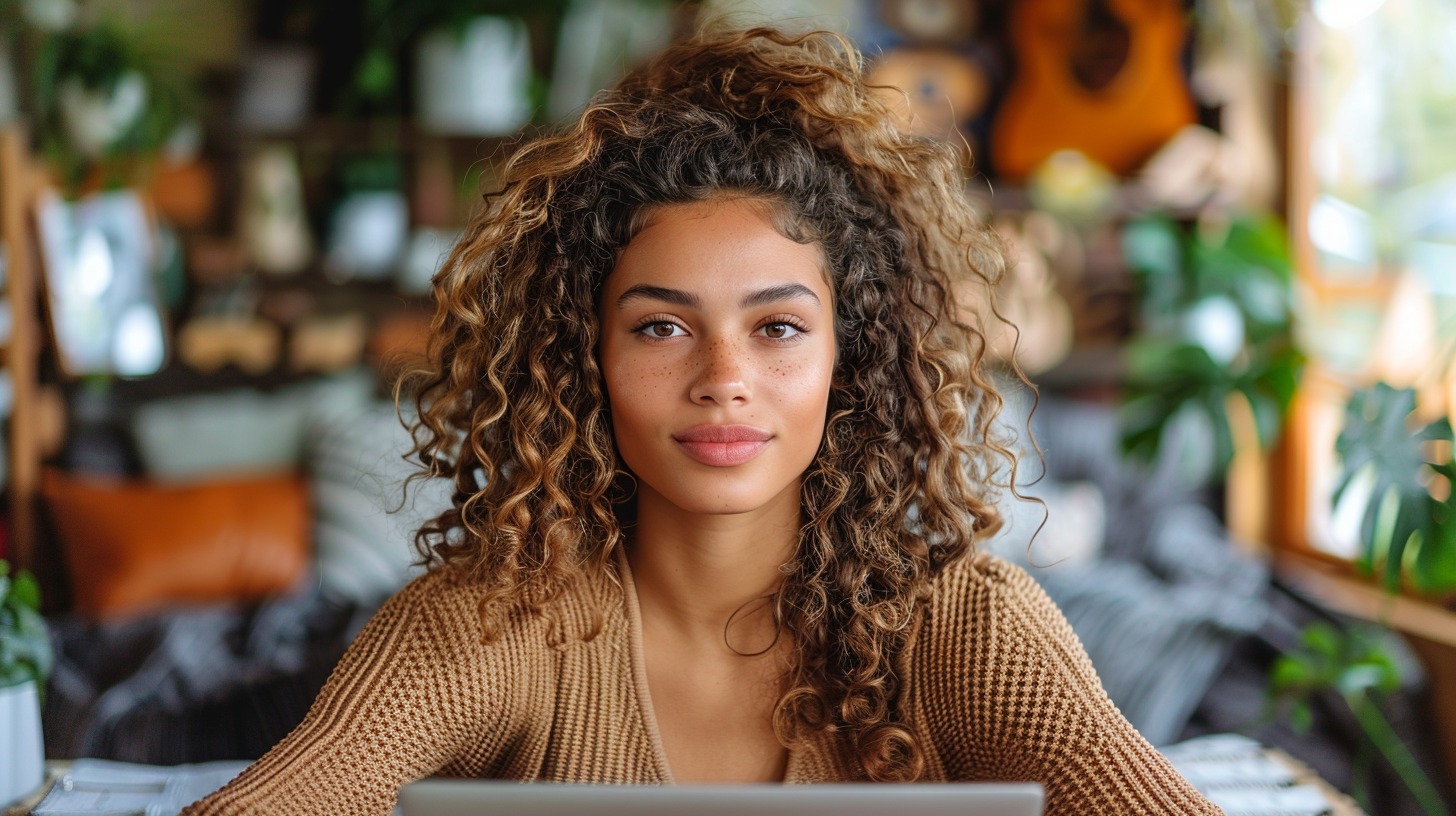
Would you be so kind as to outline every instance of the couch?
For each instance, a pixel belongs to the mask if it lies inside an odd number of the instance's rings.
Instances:
[[[361,370],[264,392],[250,389],[158,399],[135,406],[124,420],[140,473],[125,476],[50,472],[44,478],[44,505],[67,571],[71,597],[65,612],[49,616],[58,658],[43,705],[47,754],[53,758],[89,756],[158,764],[257,757],[296,724],[355,633],[384,599],[418,571],[409,539],[416,525],[448,502],[448,485],[425,481],[403,490],[410,439],[390,401],[379,395],[372,372]]]

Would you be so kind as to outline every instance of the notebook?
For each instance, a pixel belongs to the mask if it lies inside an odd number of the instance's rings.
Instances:
[[[568,783],[531,783],[431,778],[408,784],[400,792],[398,813],[404,816],[462,816],[487,813],[497,816],[722,816],[733,814],[772,814],[784,816],[923,816],[1042,816],[1044,795],[1040,785],[1027,783],[867,784],[759,785],[599,785]]]

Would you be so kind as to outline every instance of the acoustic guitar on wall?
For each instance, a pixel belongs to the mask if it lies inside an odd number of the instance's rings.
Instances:
[[[1187,33],[1182,0],[1019,0],[1011,6],[1007,23],[1017,71],[991,126],[992,161],[999,176],[1022,180],[1049,156],[1062,149],[1077,150],[1121,176],[1129,175],[1182,128],[1196,121],[1196,110],[1179,61]]]

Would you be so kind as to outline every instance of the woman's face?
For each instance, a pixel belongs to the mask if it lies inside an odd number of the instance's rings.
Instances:
[[[693,514],[739,514],[788,503],[798,508],[800,479],[816,454],[822,438],[835,359],[833,306],[820,247],[785,238],[767,221],[765,203],[734,199],[661,207],[622,252],[605,285],[601,309],[601,357],[618,451],[639,482],[640,503],[659,499]]]

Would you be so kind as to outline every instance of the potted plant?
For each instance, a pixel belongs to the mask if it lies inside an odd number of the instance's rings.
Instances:
[[[1293,273],[1282,225],[1273,216],[1237,216],[1224,223],[1182,224],[1161,215],[1133,219],[1124,230],[1124,257],[1139,286],[1140,326],[1127,348],[1127,380],[1121,407],[1124,451],[1143,460],[1153,461],[1167,444],[1183,444],[1179,459],[1188,482],[1203,487],[1225,473],[1240,444],[1264,450],[1280,435],[1305,359],[1293,340]]]
[[[34,31],[30,38],[31,70],[30,105],[43,155],[70,196],[100,189],[140,186],[172,137],[190,120],[196,103],[184,71],[170,64],[167,55],[147,46],[147,33],[110,18],[79,19],[65,28]]]
[[[24,571],[12,576],[8,562],[0,559],[0,754],[8,758],[0,764],[0,808],[18,800],[38,789],[44,779],[44,755],[40,718],[40,691],[50,671],[53,659],[48,630],[40,612],[40,593],[34,578]]]
[[[1417,419],[1416,392],[1381,382],[1355,392],[1346,405],[1345,422],[1335,444],[1341,467],[1331,499],[1335,513],[1351,511],[1359,526],[1357,569],[1378,581],[1387,593],[1441,594],[1456,590],[1456,465],[1456,438],[1446,417],[1425,423]],[[1342,628],[1318,622],[1303,630],[1301,648],[1279,658],[1273,666],[1268,687],[1272,706],[1285,709],[1296,729],[1309,729],[1315,695],[1333,692],[1349,709],[1362,730],[1367,749],[1372,747],[1395,771],[1424,813],[1434,816],[1449,816],[1449,810],[1408,746],[1379,708],[1380,696],[1401,687],[1399,664],[1383,645],[1383,626]],[[1363,801],[1366,785],[1357,778],[1354,795]]]

